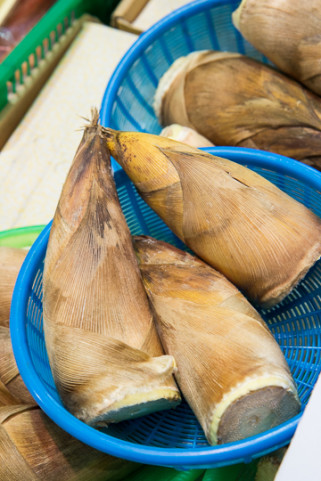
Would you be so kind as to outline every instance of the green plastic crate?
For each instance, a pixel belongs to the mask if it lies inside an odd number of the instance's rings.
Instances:
[[[257,462],[255,461],[247,465],[243,464],[239,464],[216,468],[210,469],[192,469],[188,471],[178,471],[174,469],[155,466],[143,466],[123,480],[121,481],[255,481],[256,468]]]
[[[0,148],[2,147],[29,107],[80,29],[84,20],[90,18],[96,18],[104,24],[108,24],[112,12],[119,0],[58,0],[3,61],[0,65]]]

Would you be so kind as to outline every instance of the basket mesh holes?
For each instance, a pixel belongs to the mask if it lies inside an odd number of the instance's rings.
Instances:
[[[306,405],[311,394],[311,387],[306,387],[301,384],[299,380],[298,382],[298,390],[301,402],[303,407]]]
[[[115,106],[114,114],[116,118],[111,126],[114,128],[119,129],[119,125],[123,125],[122,131],[123,130],[147,131],[148,122],[156,122],[152,112],[152,107],[148,105],[148,101],[146,100],[146,96],[137,95],[138,87],[134,79],[128,78],[120,93],[118,91],[118,97]],[[137,115],[147,115],[148,117],[143,126],[137,123],[136,118],[130,112],[135,111]]]
[[[27,305],[27,321],[26,332],[30,354],[33,364],[41,380],[53,397],[59,400],[56,390],[48,360],[43,334],[42,292],[43,261],[35,276]]]
[[[318,300],[314,292],[320,290],[320,279],[319,274],[320,268],[319,261],[309,272],[305,278],[282,303],[264,312],[264,317],[281,348],[289,365],[290,369],[298,387],[299,396],[303,405],[307,402],[320,369],[320,328],[321,324]]]
[[[229,3],[230,4],[221,6],[206,12],[202,20],[200,14],[194,18],[198,20],[197,30],[193,28],[196,39],[195,46],[197,50],[205,49],[209,49],[238,52],[239,51],[244,51],[243,45],[239,43],[239,37],[237,32],[232,24],[232,18],[231,16],[232,12],[236,7],[237,2]],[[205,36],[200,28],[204,28],[209,34]]]
[[[43,58],[45,57],[47,53],[50,49],[50,43],[48,38],[44,38],[42,43],[43,49]]]
[[[43,263],[41,267],[39,270],[38,270],[34,280],[33,285],[31,290],[31,294],[33,301],[37,305],[40,310],[42,310],[42,288],[43,268]]]
[[[110,425],[108,429],[104,430],[108,434],[137,443],[153,446],[165,447],[188,448],[209,446],[207,441],[199,424],[186,402],[184,400],[177,408],[155,413],[148,416],[128,421],[121,422],[116,425]]]
[[[65,26],[64,23],[59,23],[56,27],[56,39],[59,39],[63,34],[65,30]]]
[[[6,84],[8,101],[12,102],[15,100],[17,96],[17,92],[24,82],[24,77],[28,75],[30,70],[28,61],[23,61],[25,62],[22,62],[21,66],[15,70],[10,80],[8,80]]]
[[[12,98],[14,91],[13,82],[11,81],[8,81],[6,82],[7,96],[9,102]]]
[[[71,25],[76,19],[76,15],[74,10],[72,10],[69,15],[70,16],[66,17],[65,22],[66,27]]]

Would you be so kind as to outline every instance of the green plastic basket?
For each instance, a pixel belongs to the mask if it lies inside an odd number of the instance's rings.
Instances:
[[[97,18],[104,24],[109,23],[112,11],[120,0],[58,0],[3,61],[0,65],[0,147],[2,147],[29,107],[78,32],[81,26],[81,19],[85,14]]]
[[[0,246],[12,247],[19,248],[27,248],[31,246],[41,232],[45,226],[43,225],[38,225],[34,226],[31,226],[11,229],[0,232]]]

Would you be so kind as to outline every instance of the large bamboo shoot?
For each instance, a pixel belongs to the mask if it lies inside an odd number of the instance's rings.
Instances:
[[[134,243],[145,287],[154,310],[160,335],[166,352],[175,356],[178,368],[176,377],[182,392],[198,419],[208,439],[211,444],[232,442],[267,430],[287,420],[299,412],[300,406],[294,382],[281,349],[258,313],[233,285],[223,276],[200,260],[165,243],[148,237],[134,237]]]
[[[172,376],[175,366],[173,357],[164,355],[154,324],[153,318],[143,286],[132,245],[130,233],[121,209],[111,171],[109,154],[98,121],[98,113],[95,112],[91,124],[87,126],[62,190],[50,234],[45,261],[43,283],[43,313],[45,340],[49,359],[57,389],[65,406],[76,416],[88,424],[103,425],[146,414],[153,411],[176,406],[180,398]]]
[[[155,110],[163,126],[176,123],[193,128],[216,145],[225,145],[255,148],[278,153],[301,161],[321,169],[321,99],[296,81],[260,62],[236,53],[205,50],[193,52],[176,60],[160,80],[155,96]]]
[[[104,128],[107,144],[111,154],[124,169],[134,183],[143,199],[148,203],[181,240],[201,258],[221,272],[255,303],[270,306],[282,300],[304,276],[308,270],[321,255],[321,220],[302,204],[296,201],[261,176],[249,169],[234,162],[202,152],[185,144],[158,136],[136,132],[121,132]]]

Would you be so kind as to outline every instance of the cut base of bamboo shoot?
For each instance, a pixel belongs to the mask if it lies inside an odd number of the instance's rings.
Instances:
[[[217,444],[223,444],[240,440],[260,433],[279,425],[298,414],[298,401],[294,393],[279,386],[269,386],[252,392],[238,399],[229,406],[221,417],[219,427],[217,433]]]
[[[103,427],[111,423],[117,423],[125,420],[134,419],[143,416],[145,416],[158,411],[169,409],[176,407],[180,402],[177,396],[177,391],[166,389],[160,389],[146,393],[129,395],[114,405],[114,409],[103,415],[94,419],[93,422],[94,425]]]
[[[303,280],[309,271],[315,264],[320,258],[319,250],[321,246],[317,245],[310,250],[302,260],[300,264],[298,265],[291,278],[284,282],[283,284],[271,289],[271,290],[266,292],[260,299],[259,303],[262,307],[266,309],[270,308],[284,300],[286,296],[290,294],[295,287]]]
[[[154,410],[174,408],[181,400],[179,392],[176,386],[172,381],[172,374],[177,370],[173,356],[164,355],[153,357],[144,352],[112,338],[87,331],[85,337],[82,330],[75,328],[70,331],[55,325],[55,329],[58,339],[53,352],[49,347],[48,354],[53,371],[56,375],[56,385],[64,406],[79,419],[92,426],[106,426],[111,423],[148,414]],[[72,343],[78,348],[73,350],[73,372],[69,373],[68,364],[69,358],[64,357],[62,353],[70,352]],[[50,338],[53,332],[47,322],[45,333]]]

